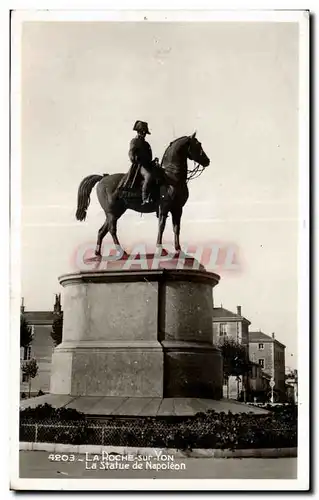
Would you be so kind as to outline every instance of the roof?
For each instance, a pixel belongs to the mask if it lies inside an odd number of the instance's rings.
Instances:
[[[213,310],[213,321],[219,321],[222,319],[226,319],[232,320],[230,319],[236,320],[240,319],[249,323],[250,325],[250,321],[246,318],[236,313],[222,307],[214,307]]]
[[[275,338],[272,337],[268,335],[263,332],[259,331],[249,331],[249,341],[250,343],[259,342],[265,343],[270,342],[276,342],[280,345],[285,348],[286,346],[280,342]]]
[[[52,311],[26,311],[23,313],[27,321],[32,324],[45,324],[52,323],[53,321],[54,315]]]

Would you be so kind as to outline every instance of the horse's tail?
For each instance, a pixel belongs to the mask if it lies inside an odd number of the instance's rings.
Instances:
[[[82,221],[86,219],[87,210],[90,203],[90,195],[93,188],[95,184],[101,180],[105,176],[109,174],[100,175],[94,174],[86,177],[82,180],[79,186],[78,191],[77,203],[76,218],[77,220]]]

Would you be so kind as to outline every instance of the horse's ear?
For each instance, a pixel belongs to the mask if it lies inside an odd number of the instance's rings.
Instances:
[[[193,139],[196,137],[196,131],[190,136],[192,140]]]

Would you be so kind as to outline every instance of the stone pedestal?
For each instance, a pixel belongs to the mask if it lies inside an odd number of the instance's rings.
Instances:
[[[209,398],[218,399],[222,397],[222,360],[220,352],[212,343],[212,315],[213,311],[212,288],[219,282],[219,276],[201,269],[197,270],[186,269],[127,270],[126,269],[83,271],[62,276],[58,279],[64,288],[63,304],[64,308],[63,341],[55,350],[52,358],[51,395],[137,397],[160,398],[173,397]]]

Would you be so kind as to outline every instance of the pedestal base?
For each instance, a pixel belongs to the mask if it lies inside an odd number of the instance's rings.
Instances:
[[[52,359],[51,394],[69,394],[73,396],[92,396],[147,397],[163,397],[163,351],[161,345],[155,341],[141,341],[132,343],[122,342],[96,342],[82,342],[77,345],[67,344],[55,349]]]
[[[169,341],[167,340],[162,342],[164,353],[164,397],[189,398],[200,397],[198,398],[218,399],[222,398],[222,357],[219,349],[212,345],[192,342],[187,342]]]
[[[205,271],[184,269],[130,270],[117,269],[74,273],[60,277],[60,282],[64,287],[64,298],[63,341],[53,352],[50,392],[54,395],[163,398],[170,397],[201,397],[218,399],[222,397],[222,360],[220,350],[213,345],[212,322],[213,303],[212,290],[219,280],[219,276]]]

